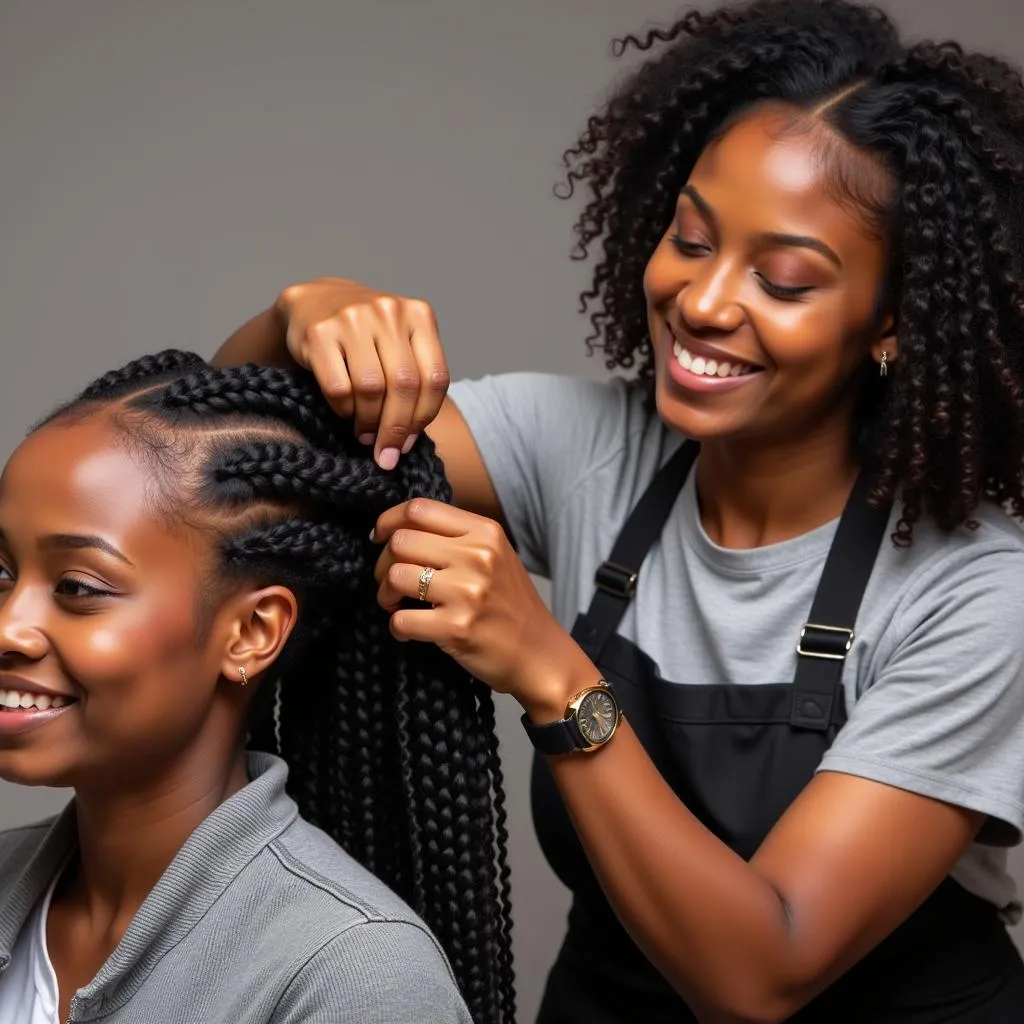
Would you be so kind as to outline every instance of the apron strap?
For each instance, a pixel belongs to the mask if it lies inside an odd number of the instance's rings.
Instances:
[[[576,638],[582,648],[593,661],[597,661],[609,637],[613,635],[635,594],[640,568],[645,557],[660,535],[699,451],[699,444],[686,440],[660,469],[629,515],[618,536],[608,559],[597,568],[595,575],[595,591],[586,615],[586,619]]]
[[[857,615],[889,522],[890,506],[878,510],[869,505],[870,475],[861,471],[842,514],[818,584],[808,621],[803,626],[797,646],[798,660],[790,716],[791,726],[825,732],[832,725],[835,699],[840,691],[845,657],[852,646]],[[687,440],[662,466],[626,520],[607,559],[595,572],[595,591],[585,617],[581,619],[573,635],[588,656],[597,662],[608,639],[614,634],[636,592],[640,568],[651,547],[658,539],[699,452],[699,443]]]
[[[857,615],[889,521],[890,507],[875,509],[868,504],[870,476],[862,470],[846,504],[822,572],[808,620],[803,626],[797,646],[798,662],[793,687],[790,724],[797,728],[826,731],[832,722],[833,706],[840,689],[845,658],[852,646]]]

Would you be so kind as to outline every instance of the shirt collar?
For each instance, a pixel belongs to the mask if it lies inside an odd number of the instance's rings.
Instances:
[[[284,790],[288,769],[283,761],[267,753],[248,753],[249,784],[216,808],[192,833],[140,907],[118,945],[92,982],[77,993],[74,1008],[89,1017],[91,1008],[109,1012],[130,999],[160,959],[194,927],[237,875],[297,818],[297,807]],[[9,961],[13,945],[31,911],[77,845],[74,800],[55,820],[25,831],[25,864],[0,881],[0,966]]]

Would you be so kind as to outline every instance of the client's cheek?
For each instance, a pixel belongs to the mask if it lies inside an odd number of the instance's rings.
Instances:
[[[144,681],[179,675],[183,661],[193,661],[196,654],[196,636],[194,619],[187,609],[188,601],[184,610],[177,602],[164,602],[150,607],[127,609],[107,623],[96,625],[81,634],[75,642],[66,644],[62,652],[66,670],[85,690],[86,704],[132,703],[145,693]]]

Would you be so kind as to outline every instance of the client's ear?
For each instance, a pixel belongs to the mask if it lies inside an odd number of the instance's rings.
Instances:
[[[887,315],[883,321],[877,338],[870,348],[871,358],[877,363],[882,364],[884,352],[886,363],[893,363],[898,357],[899,345],[897,332],[894,319],[891,315]]]
[[[277,660],[297,621],[298,605],[294,593],[279,585],[238,594],[221,613],[229,616],[221,673],[227,679],[244,684],[256,678]]]

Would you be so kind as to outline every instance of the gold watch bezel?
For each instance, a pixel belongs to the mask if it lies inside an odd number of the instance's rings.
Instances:
[[[604,679],[594,684],[586,687],[575,694],[568,703],[564,717],[572,719],[576,726],[576,730],[583,739],[587,740],[579,721],[579,710],[582,702],[588,694],[598,691],[608,694],[616,711],[616,717],[607,736],[596,743],[592,743],[588,746],[577,748],[578,753],[590,753],[605,747],[615,734],[624,716],[620,703],[610,685]]]

